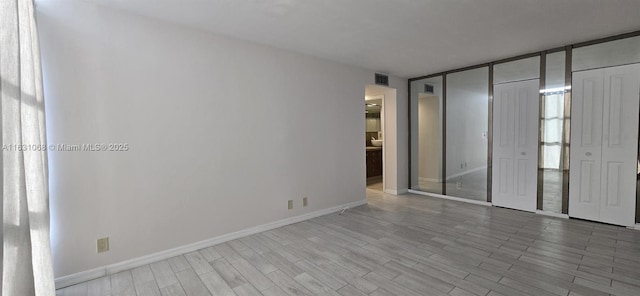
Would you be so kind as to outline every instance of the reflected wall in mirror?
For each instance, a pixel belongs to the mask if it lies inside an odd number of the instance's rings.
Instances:
[[[433,78],[428,78],[411,82],[411,96],[410,100],[411,120],[411,158],[412,162],[411,169],[411,189],[441,194],[443,189],[442,162],[442,128],[443,98],[442,91],[443,79],[441,75]]]

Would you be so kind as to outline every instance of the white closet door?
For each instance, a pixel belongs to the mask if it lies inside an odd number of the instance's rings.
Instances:
[[[634,224],[638,143],[638,121],[640,94],[640,65],[636,64],[574,73],[573,87],[571,136],[569,216],[620,225],[630,226]]]
[[[634,225],[638,143],[638,128],[640,85],[640,64],[605,69],[604,78],[603,136],[602,163],[602,183],[601,188],[602,192],[600,220],[604,222],[629,226]]]
[[[492,173],[492,201],[493,205],[534,212],[536,208],[537,176],[539,109],[539,79],[494,85],[493,146]]]
[[[569,215],[573,217],[595,220],[599,218],[600,198],[600,175],[602,152],[602,120],[604,71],[600,69],[574,73],[572,83],[571,136],[570,164],[569,201]]]

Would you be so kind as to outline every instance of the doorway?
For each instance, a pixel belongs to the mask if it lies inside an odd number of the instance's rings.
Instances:
[[[571,130],[571,141],[569,195],[569,216],[619,225],[630,226],[635,225],[636,179],[638,156],[638,132],[640,93],[640,63],[622,66],[595,69],[573,73],[573,94],[571,115],[572,119]]]
[[[384,175],[385,175],[385,122],[384,118],[385,110],[384,104],[385,100],[385,93],[391,90],[396,91],[393,89],[376,85],[367,85],[365,89],[365,135],[365,148],[366,180],[367,189],[383,192],[386,187]]]
[[[375,147],[379,152],[382,158],[382,175],[377,178],[377,189],[380,190],[380,183],[382,183],[381,191],[390,194],[396,195],[401,194],[405,191],[399,189],[398,174],[398,141],[397,136],[398,124],[398,116],[397,101],[398,89],[379,85],[365,85],[365,108],[368,101],[380,99],[380,135],[376,136],[378,132],[368,135],[365,129],[364,134],[365,138],[363,150],[367,151],[367,147]],[[370,143],[372,137],[380,141],[375,144],[381,146],[374,146],[373,142]]]
[[[523,81],[499,84],[494,86],[494,109],[492,175],[493,184],[492,189],[493,205],[533,212],[536,210],[538,148],[539,79]]]

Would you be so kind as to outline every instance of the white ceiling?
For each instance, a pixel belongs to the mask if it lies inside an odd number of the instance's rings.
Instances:
[[[403,77],[413,77],[480,63],[640,29],[640,0],[412,0],[166,0],[87,0],[108,6],[209,31],[337,61]]]

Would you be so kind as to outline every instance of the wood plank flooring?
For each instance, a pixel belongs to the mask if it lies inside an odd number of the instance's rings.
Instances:
[[[59,290],[56,295],[89,295],[93,296],[148,295],[344,295],[449,295],[454,296],[477,295],[572,295],[640,295],[640,231],[585,221],[553,218],[519,211],[481,206],[415,195],[394,196],[367,189],[369,204],[348,210],[343,215],[331,214],[236,240]]]

